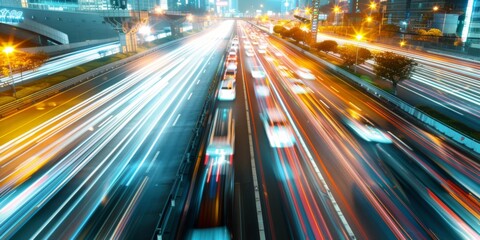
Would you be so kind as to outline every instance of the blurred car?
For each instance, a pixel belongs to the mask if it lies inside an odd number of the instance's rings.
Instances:
[[[312,90],[304,84],[301,80],[293,78],[289,79],[291,85],[290,86],[291,90],[296,94],[306,94],[312,92]]]
[[[283,65],[279,65],[278,64],[277,69],[281,76],[288,78],[292,78],[293,76],[293,72],[289,69]]]
[[[237,58],[237,55],[235,51],[230,51],[227,56],[227,61],[230,60],[235,60],[236,62]]]
[[[275,51],[274,54],[275,56],[279,57],[284,56],[282,55],[284,54],[279,51]]]
[[[236,81],[233,79],[229,79],[221,81],[218,97],[219,100],[223,101],[227,101],[234,100],[236,97]]]
[[[294,145],[296,141],[295,140],[292,129],[283,113],[279,110],[275,108],[268,108],[262,113],[261,118],[271,147],[275,148],[279,148],[290,147]]]
[[[266,75],[262,67],[258,66],[253,66],[251,69],[251,74],[253,78],[265,78],[266,76]]]
[[[261,48],[259,48],[258,51],[260,54],[266,54],[266,50]]]
[[[255,93],[256,96],[259,97],[263,98],[264,97],[268,97],[270,95],[270,91],[268,87],[264,85],[256,85],[254,89]]]
[[[226,64],[226,68],[232,70],[237,70],[237,61],[233,60],[227,60]]]
[[[305,68],[299,68],[296,72],[300,78],[307,80],[315,80],[315,76],[311,73],[311,71]]]
[[[230,69],[226,69],[223,79],[223,80],[232,79],[236,79],[236,70]]]
[[[236,37],[232,39],[232,43],[235,44],[239,44],[239,40],[238,37]]]
[[[254,56],[254,52],[253,49],[250,48],[246,50],[246,55],[249,57],[253,57]]]
[[[388,143],[392,143],[391,138],[383,131],[379,129],[375,126],[371,120],[353,110],[348,110],[348,115],[343,118],[344,123],[355,133],[360,137],[365,140],[369,142]]]

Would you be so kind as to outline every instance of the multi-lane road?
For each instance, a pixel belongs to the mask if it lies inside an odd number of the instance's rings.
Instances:
[[[55,239],[90,238],[134,238],[147,239],[153,236],[160,212],[166,201],[203,104],[208,89],[224,51],[233,22],[223,22],[197,35],[168,44],[155,53],[46,100],[0,121],[1,136],[0,173],[0,238],[32,238]]]
[[[228,181],[217,174],[221,184],[205,183],[209,167],[204,162],[206,136],[193,174],[194,180],[179,228],[178,236],[186,236],[191,229],[211,226],[212,222],[227,226],[234,239],[377,239],[407,238],[474,239],[480,237],[480,177],[479,156],[464,151],[424,129],[395,109],[351,85],[335,73],[247,23],[228,21],[219,23],[201,33],[164,46],[161,50],[17,113],[0,121],[0,238],[45,238],[49,239],[78,238],[105,238],[147,239],[152,237],[161,209],[165,204],[169,192],[216,70],[230,45],[232,33],[239,39],[236,79],[236,97],[234,101],[216,103],[216,109],[232,109],[235,125],[235,151],[229,166],[233,173]],[[220,202],[202,202],[202,191],[218,196],[229,181],[233,182],[233,208],[230,220],[208,215],[208,211],[223,209]]]

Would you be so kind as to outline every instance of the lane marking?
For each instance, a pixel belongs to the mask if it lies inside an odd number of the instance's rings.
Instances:
[[[187,100],[191,100],[190,99],[193,93],[191,92],[187,99]]]
[[[256,204],[255,205],[257,212],[257,221],[259,230],[259,234],[260,240],[266,240],[264,223],[262,210],[261,201],[259,190],[258,178],[256,170],[252,135],[249,110],[247,98],[245,79],[243,77],[243,86],[245,106],[245,110],[247,122],[247,128],[249,139],[249,148],[251,163],[252,175],[254,188],[255,200]],[[243,64],[242,67],[243,70]]]
[[[196,84],[198,85],[200,83],[200,79],[196,81],[198,82]]]
[[[146,172],[148,174],[150,170],[153,165],[153,164],[157,158],[160,152],[161,151],[157,151],[147,169]]]
[[[340,92],[334,87],[332,86],[330,87],[338,93]]]
[[[175,126],[178,120],[181,115],[182,114],[178,114],[172,125],[173,126]]]

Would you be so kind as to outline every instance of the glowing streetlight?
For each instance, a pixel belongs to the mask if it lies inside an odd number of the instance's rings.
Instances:
[[[372,22],[373,18],[369,16],[369,17],[366,18],[366,20],[368,23]]]
[[[307,7],[306,9],[305,7],[305,15],[309,15],[311,13],[311,9]]]
[[[193,20],[193,16],[191,15],[189,15],[186,17],[187,21],[192,22]]]
[[[338,6],[334,6],[333,11],[335,14],[335,25],[338,25],[338,13],[340,13],[341,12],[341,8]],[[342,26],[343,24],[343,15],[342,17]]]
[[[305,45],[307,45],[306,42],[307,36],[306,36],[308,31],[309,31],[308,27],[306,25],[302,25],[300,28],[304,33],[304,41],[303,41]]]
[[[442,34],[444,33],[444,29],[446,21],[446,16],[447,12],[445,10],[444,13],[442,28]],[[434,12],[436,12],[440,10],[440,7],[436,6],[434,6],[433,9]]]
[[[400,47],[404,47],[406,45],[406,41],[402,40],[400,43]]]
[[[14,78],[13,79],[11,64],[9,55],[14,52],[14,48],[12,46],[8,46],[3,49],[5,50],[3,50],[7,57],[8,64],[9,68],[9,77],[10,77],[12,81],[13,93],[14,97],[17,98],[16,93]]]
[[[357,42],[356,53],[356,57],[354,71],[356,74],[357,70],[358,54],[358,51],[359,47]],[[356,35],[356,40],[359,41],[363,38],[363,35],[359,34]]]

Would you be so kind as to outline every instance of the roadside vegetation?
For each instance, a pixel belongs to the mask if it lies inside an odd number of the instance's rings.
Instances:
[[[383,90],[395,95],[397,94],[397,86],[402,81],[408,80],[418,64],[412,59],[405,56],[386,51],[387,52],[374,52],[364,48],[349,44],[339,45],[335,40],[327,40],[315,43],[310,46],[309,51],[313,54],[330,62],[356,75],[361,79]],[[456,120],[452,119],[429,107],[423,106],[414,106],[438,121],[474,139],[480,140],[480,131],[477,131]],[[276,25],[273,29],[275,33],[284,39],[291,42],[304,49],[303,45],[299,44],[299,40],[294,38],[293,32],[303,31],[298,28],[294,28],[288,29],[283,26]],[[373,68],[374,76],[357,73],[354,72],[354,68],[352,68],[355,64],[360,65],[371,59],[373,60]],[[422,30],[418,34],[422,40],[439,37],[442,33],[438,29]],[[395,25],[391,26],[385,26],[387,31],[382,32],[386,35],[399,29]]]
[[[107,56],[101,52],[97,53],[102,57],[97,59],[47,76],[29,83],[15,84],[16,94],[17,99],[22,98],[77,76],[103,66],[126,58],[164,43],[174,40],[175,38],[171,36],[166,37],[139,45],[136,53],[118,53]],[[34,71],[46,62],[49,58],[47,54],[42,52],[33,54],[17,51],[13,54],[10,54],[10,63],[14,74],[21,74],[20,79],[25,71]],[[0,93],[0,105],[6,104],[15,100],[12,89]],[[9,74],[9,68],[6,56],[2,56],[0,60],[0,64],[3,76],[8,78]],[[19,76],[14,77],[19,78]]]

